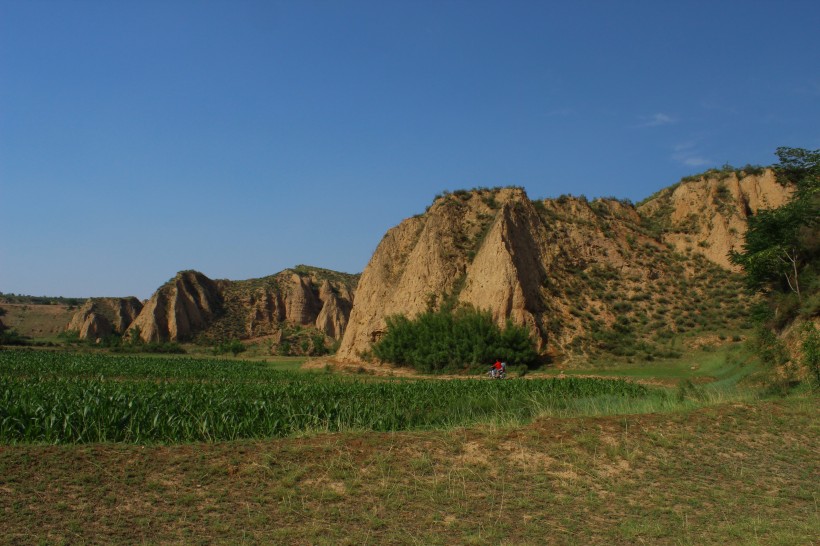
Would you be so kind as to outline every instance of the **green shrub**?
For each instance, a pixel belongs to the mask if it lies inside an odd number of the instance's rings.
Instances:
[[[503,329],[493,322],[491,312],[477,310],[471,307],[464,307],[454,310],[445,308],[438,311],[428,311],[411,320],[400,314],[387,318],[387,331],[383,338],[373,346],[373,353],[378,359],[404,366],[411,366],[422,372],[431,372],[485,366],[497,359],[501,359],[514,366],[533,366],[537,360],[537,354],[527,329],[508,321]]]
[[[820,333],[815,327],[813,323],[809,322],[804,327],[804,335],[802,344],[803,356],[803,360],[811,375],[813,383],[815,388],[820,388]]]
[[[66,344],[71,344],[75,345],[81,343],[81,341],[78,330],[66,330],[56,335],[60,339]]]
[[[26,336],[22,336],[13,330],[8,329],[6,330],[0,330],[0,346],[4,345],[13,346],[19,346],[30,345],[31,339]]]
[[[618,302],[613,306],[613,310],[618,313],[625,313],[631,311],[633,307],[631,303],[627,302]]]
[[[168,354],[185,354],[186,352],[184,348],[179,343],[173,342],[153,342],[143,345],[142,351],[151,353]]]
[[[232,339],[232,340],[224,342],[218,345],[214,349],[214,354],[219,355],[231,353],[235,356],[242,352],[246,351],[247,348],[242,344],[240,340],[236,339]]]
[[[755,341],[756,348],[762,362],[767,365],[772,367],[781,366],[789,360],[788,352],[782,340],[771,330],[765,327],[759,327]]]

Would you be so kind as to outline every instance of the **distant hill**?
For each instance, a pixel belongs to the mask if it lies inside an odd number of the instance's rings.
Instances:
[[[788,190],[777,183],[770,169],[752,173],[713,171],[667,188],[639,206],[614,199],[588,199],[564,196],[557,199],[531,200],[522,188],[460,190],[437,198],[425,213],[406,220],[386,233],[361,277],[349,323],[337,356],[350,361],[361,360],[384,333],[388,316],[395,314],[412,316],[425,310],[439,308],[445,301],[490,310],[500,325],[509,319],[530,329],[542,354],[566,357],[613,354],[651,358],[675,351],[667,342],[676,333],[735,329],[745,323],[750,299],[726,258],[727,252],[741,244],[747,217],[760,207],[776,207],[788,198]]]
[[[280,345],[287,340],[289,330],[305,328],[318,334],[322,344],[325,339],[340,339],[346,327],[355,292],[358,276],[307,266],[298,266],[267,277],[240,281],[212,280],[203,274],[195,271],[180,272],[156,291],[127,329],[130,335],[137,335],[146,342],[167,341],[195,341],[217,343],[233,339],[250,339],[269,338],[273,344]],[[319,343],[314,335],[309,343]]]

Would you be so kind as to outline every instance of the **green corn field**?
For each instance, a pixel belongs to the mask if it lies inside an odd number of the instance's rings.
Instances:
[[[560,408],[574,400],[597,397],[638,398],[648,396],[648,388],[624,381],[581,378],[493,381],[489,380],[362,380],[355,376],[270,370],[264,363],[199,359],[166,359],[131,356],[4,350],[0,352],[0,443],[77,443],[102,442],[153,443],[207,442],[251,438],[281,437],[311,431],[369,430],[390,431],[461,426],[494,419],[528,419],[544,408]]]

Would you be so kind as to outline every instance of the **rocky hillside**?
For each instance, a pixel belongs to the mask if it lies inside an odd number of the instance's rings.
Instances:
[[[145,305],[142,311],[129,328],[145,341],[181,341],[198,339],[211,342],[272,336],[280,342],[289,327],[309,327],[332,339],[339,339],[345,331],[355,291],[357,276],[304,266],[299,266],[265,278],[240,281],[212,280],[201,273],[193,271],[182,271],[159,289]]]
[[[53,338],[63,333],[76,310],[73,305],[57,304],[33,304],[7,303],[0,300],[0,313],[2,317],[3,329],[11,330],[22,336],[40,339]]]
[[[182,271],[157,290],[128,329],[131,335],[137,335],[147,342],[187,340],[207,327],[222,310],[223,299],[218,284],[201,273],[194,271]]]
[[[143,305],[136,297],[127,298],[92,298],[85,302],[73,316],[66,329],[78,332],[80,339],[95,339],[104,337],[114,333],[123,334],[141,312]]]
[[[603,352],[627,355],[662,356],[675,350],[668,342],[673,333],[737,327],[744,319],[747,300],[739,278],[730,271],[724,254],[741,242],[747,214],[762,206],[775,206],[786,198],[785,189],[775,183],[771,171],[753,175],[710,175],[689,180],[664,191],[637,208],[628,202],[565,197],[533,202],[521,188],[461,191],[437,198],[424,214],[408,219],[387,232],[362,275],[347,330],[339,348],[338,358],[355,361],[367,356],[372,344],[384,333],[386,317],[396,313],[411,316],[447,302],[489,309],[499,325],[509,319],[530,328],[543,354],[592,356]]]
[[[742,243],[748,216],[760,209],[776,208],[784,204],[789,198],[791,191],[777,182],[774,172],[769,169],[751,170],[737,170],[709,171],[705,174],[689,177],[682,182],[662,190],[637,208],[650,225],[654,224],[663,241],[669,243],[679,252],[687,253],[691,251],[702,255],[725,268],[737,270],[728,260],[727,256],[730,250],[738,250]]]

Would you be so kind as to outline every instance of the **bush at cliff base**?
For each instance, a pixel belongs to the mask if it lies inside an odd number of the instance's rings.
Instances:
[[[426,372],[461,370],[468,368],[486,367],[498,358],[511,365],[532,367],[537,361],[537,351],[527,329],[508,321],[503,329],[494,322],[490,312],[478,310],[471,307],[463,307],[455,310],[445,309],[422,313],[412,320],[400,315],[388,317],[386,335],[372,347],[374,355],[381,360],[404,366],[411,366],[419,371]]]

